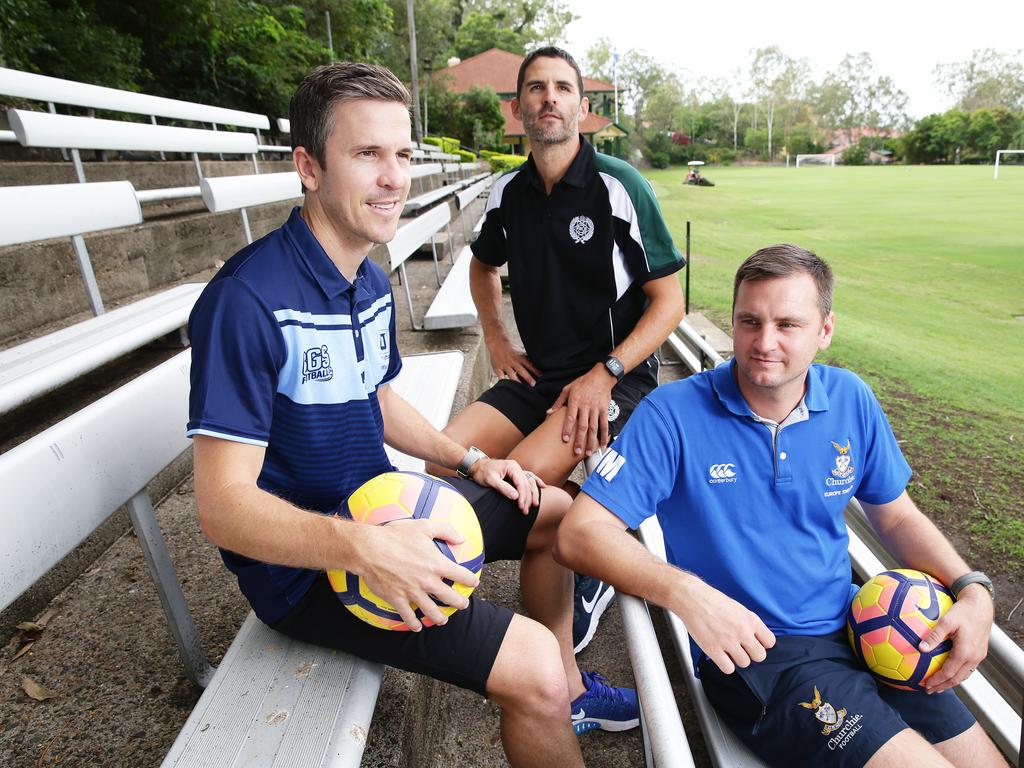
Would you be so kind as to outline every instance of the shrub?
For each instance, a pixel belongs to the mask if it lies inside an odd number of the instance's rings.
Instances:
[[[502,173],[519,167],[526,161],[527,157],[522,155],[517,155],[501,154],[490,152],[483,153],[491,166],[491,172]]]
[[[860,144],[849,146],[842,154],[841,163],[845,165],[864,165],[868,163],[870,149]]]

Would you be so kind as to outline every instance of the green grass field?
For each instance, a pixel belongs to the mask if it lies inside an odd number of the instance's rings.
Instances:
[[[833,345],[823,358],[860,372],[878,392],[915,471],[912,494],[969,555],[998,573],[1024,575],[1024,323],[1024,166],[1001,168],[999,180],[992,180],[992,166],[912,167],[707,168],[705,175],[717,184],[714,188],[684,186],[682,168],[648,173],[677,244],[683,249],[686,219],[692,220],[691,305],[728,324],[733,274],[740,261],[761,246],[784,241],[810,248],[830,262],[836,274],[837,329]]]
[[[686,219],[692,220],[691,302],[727,314],[731,297],[731,278],[740,261],[760,246],[786,241],[812,249],[832,264],[837,278],[836,302],[837,331],[832,353],[847,365],[913,383],[917,392],[965,409],[1018,421],[1024,413],[1024,342],[1024,270],[1024,166],[1001,169],[1001,179],[993,180],[991,166],[897,167],[708,168],[706,175],[717,184],[713,189],[682,185],[683,170],[649,172],[674,238],[682,248]]]

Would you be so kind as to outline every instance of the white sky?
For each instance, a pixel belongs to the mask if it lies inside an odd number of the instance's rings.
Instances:
[[[630,49],[643,50],[669,69],[690,75],[684,85],[696,77],[727,77],[735,67],[748,72],[752,49],[777,44],[790,57],[808,59],[815,80],[837,65],[846,53],[871,52],[879,75],[888,75],[910,98],[908,111],[915,119],[953,106],[934,83],[932,72],[937,63],[968,60],[976,48],[994,48],[1006,53],[1024,48],[1024,2],[1017,0],[891,0],[887,2],[812,2],[808,0],[761,1],[739,0],[684,2],[677,0],[568,0],[568,5],[580,18],[566,29],[567,49],[580,60],[597,38],[610,37],[621,54]]]

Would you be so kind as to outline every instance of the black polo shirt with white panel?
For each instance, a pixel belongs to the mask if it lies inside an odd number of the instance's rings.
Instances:
[[[495,268],[507,263],[514,316],[528,357],[545,373],[583,369],[603,360],[633,330],[648,302],[642,287],[647,281],[675,273],[685,262],[672,241],[650,184],[630,164],[597,152],[581,137],[581,148],[563,178],[547,193],[531,156],[520,168],[498,178],[490,192],[481,233],[471,247],[475,257]]]

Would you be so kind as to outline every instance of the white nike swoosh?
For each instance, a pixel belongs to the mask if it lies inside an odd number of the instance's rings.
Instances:
[[[586,715],[585,710],[581,709],[578,714],[575,713],[571,715],[571,721],[578,721],[584,719]]]
[[[587,613],[592,613],[595,605],[599,598],[603,590],[599,587],[594,596],[593,600],[588,602],[585,597],[581,599],[582,604],[584,609]]]

